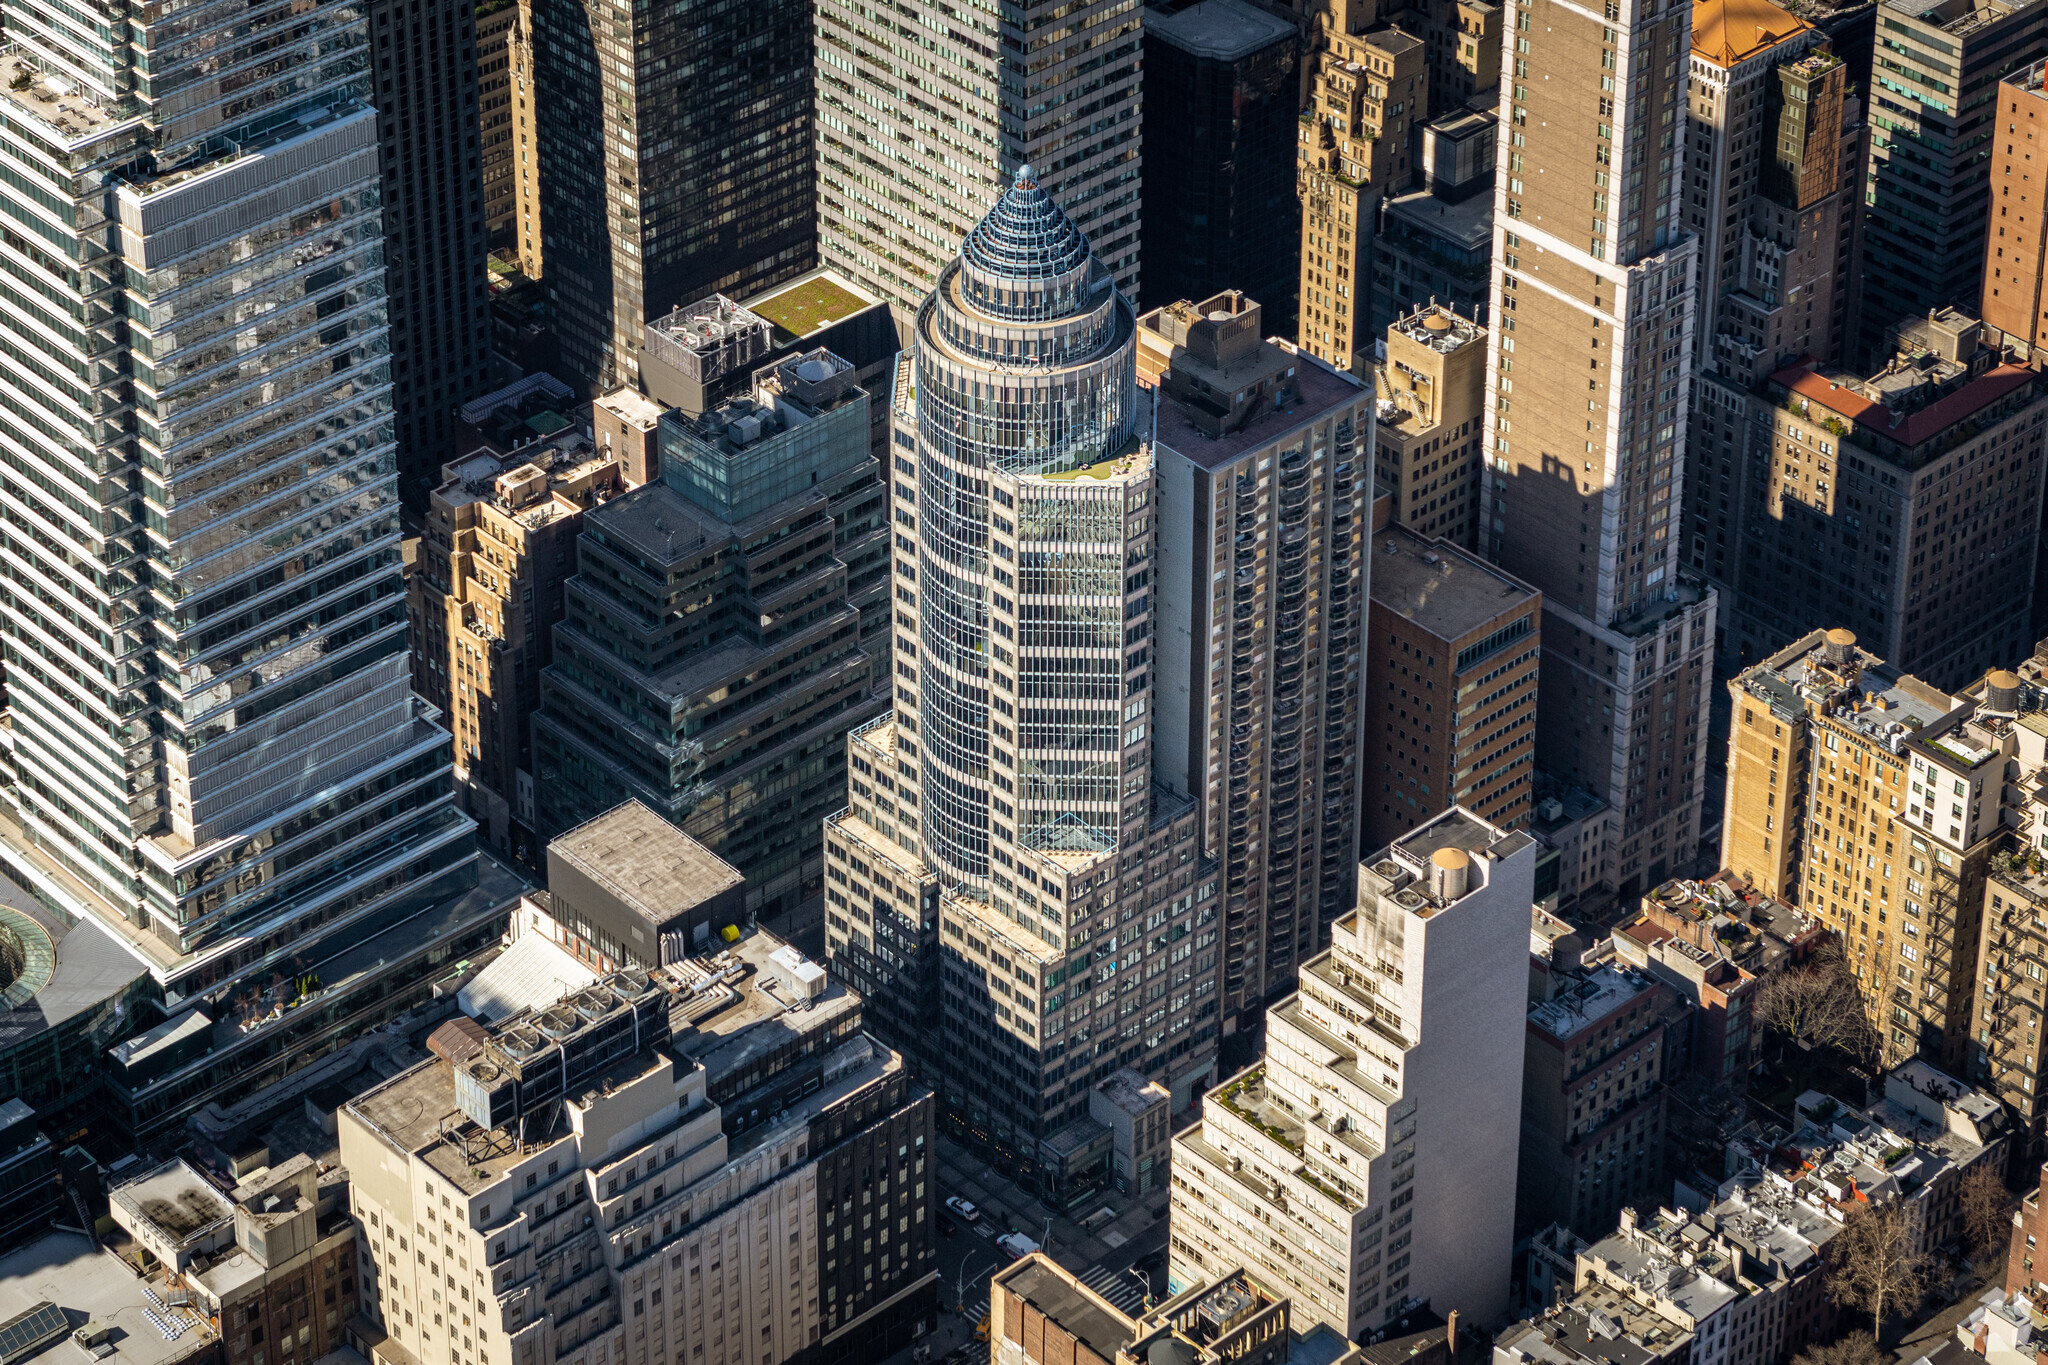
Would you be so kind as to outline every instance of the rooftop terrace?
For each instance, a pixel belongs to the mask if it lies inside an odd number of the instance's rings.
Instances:
[[[95,1321],[110,1330],[105,1343],[112,1350],[98,1365],[176,1365],[187,1360],[210,1360],[219,1346],[215,1333],[183,1308],[158,1308],[145,1291],[163,1293],[161,1282],[153,1289],[112,1251],[97,1250],[84,1234],[52,1231],[0,1255],[0,1321],[9,1320],[42,1303],[51,1303],[63,1312],[68,1331]],[[46,1351],[36,1358],[45,1365],[86,1357],[74,1347],[62,1346]]]

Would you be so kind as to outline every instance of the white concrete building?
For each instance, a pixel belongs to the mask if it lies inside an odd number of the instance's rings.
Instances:
[[[1176,1290],[1241,1266],[1292,1299],[1298,1324],[1324,1322],[1349,1338],[1379,1326],[1419,1299],[1483,1322],[1501,1317],[1508,1307],[1532,883],[1537,846],[1526,834],[1505,832],[1456,807],[1410,833],[1359,870],[1358,908],[1333,924],[1333,948],[1304,964],[1298,993],[1269,1010],[1266,1060],[1204,1096],[1202,1120],[1175,1139],[1172,1157],[1171,1283]]]
[[[862,1033],[858,998],[840,987],[803,999],[773,969],[774,938],[756,933],[714,958],[613,973],[545,1009],[517,1011],[464,1054],[429,1060],[349,1102],[337,1118],[362,1253],[362,1315],[383,1334],[365,1342],[374,1365],[773,1365],[819,1351],[879,1359],[907,1343],[934,1301],[930,1093],[907,1077],[901,1058]]]

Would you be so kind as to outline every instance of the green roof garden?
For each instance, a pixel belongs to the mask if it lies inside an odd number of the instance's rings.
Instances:
[[[763,300],[748,304],[747,308],[790,336],[777,341],[802,337],[869,307],[868,302],[835,282],[821,276],[802,281]]]

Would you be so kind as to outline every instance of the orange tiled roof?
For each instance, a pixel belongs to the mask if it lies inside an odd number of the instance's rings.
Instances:
[[[1907,447],[1914,447],[2036,379],[2033,370],[2007,363],[1990,369],[1922,409],[1900,418],[1881,404],[1813,372],[1802,360],[1775,373],[1771,378],[1794,393]]]
[[[1696,0],[1693,9],[1692,51],[1698,56],[1724,67],[1729,67],[1812,26],[1768,0]]]

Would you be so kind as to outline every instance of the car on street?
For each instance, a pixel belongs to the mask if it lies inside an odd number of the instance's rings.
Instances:
[[[960,1227],[950,1219],[942,1218],[937,1219],[939,1232],[942,1237],[952,1237],[957,1235]]]
[[[981,1214],[974,1204],[962,1197],[957,1195],[947,1197],[944,1202],[945,1208],[955,1214],[966,1223],[973,1224],[980,1220]]]

